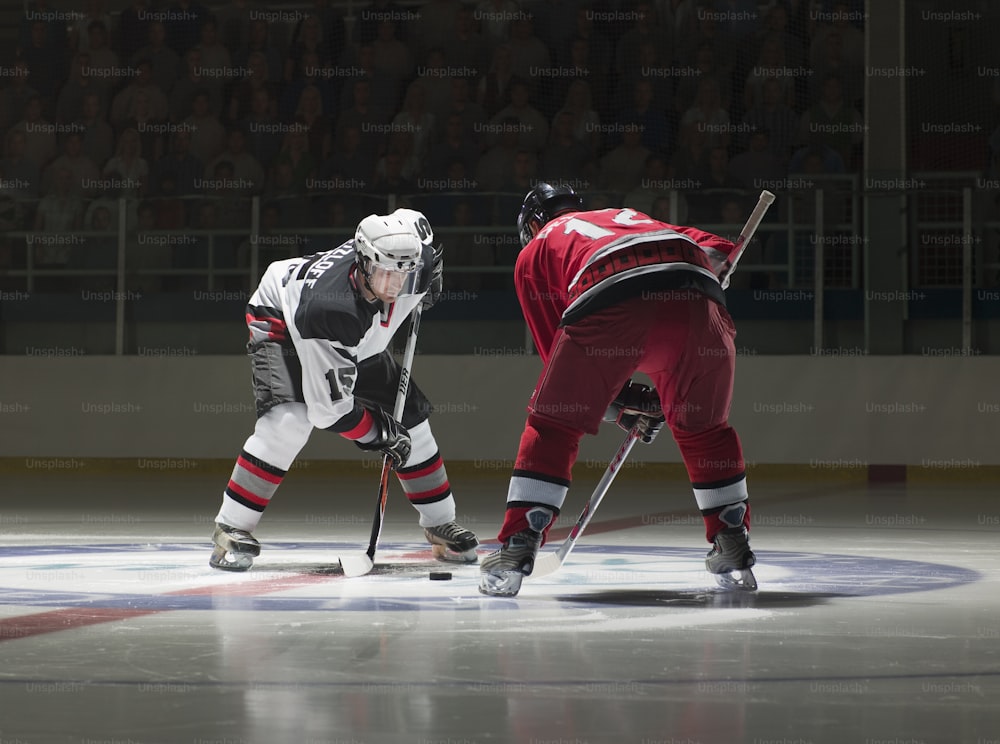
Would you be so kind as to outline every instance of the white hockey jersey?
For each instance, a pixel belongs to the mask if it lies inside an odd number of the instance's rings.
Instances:
[[[399,297],[392,305],[365,300],[357,284],[354,243],[352,239],[336,248],[322,253],[274,262],[268,267],[246,309],[251,344],[270,341],[292,346],[302,367],[302,390],[310,421],[316,428],[329,428],[356,411],[353,390],[359,362],[385,352],[393,336],[421,301],[429,283],[429,269],[434,260],[427,247],[423,259],[425,280],[420,282],[421,293]]]

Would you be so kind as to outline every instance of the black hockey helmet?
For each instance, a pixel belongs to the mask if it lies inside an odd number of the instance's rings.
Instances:
[[[518,232],[522,249],[550,220],[563,213],[583,210],[583,199],[569,185],[553,185],[540,181],[527,193],[517,219]]]

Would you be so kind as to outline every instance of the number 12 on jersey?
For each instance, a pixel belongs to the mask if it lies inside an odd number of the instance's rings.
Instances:
[[[562,223],[563,233],[567,235],[574,232],[585,237],[595,240],[614,235],[614,232],[579,217],[574,216]],[[653,220],[643,218],[635,219],[640,214],[632,209],[625,208],[618,211],[612,219],[615,223],[625,226],[644,224],[652,224]],[[546,238],[555,225],[550,225],[542,230],[537,237]]]

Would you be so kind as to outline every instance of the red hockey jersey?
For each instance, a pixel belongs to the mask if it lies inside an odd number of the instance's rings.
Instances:
[[[699,291],[724,305],[724,296],[717,277],[735,246],[731,241],[694,228],[664,223],[632,209],[611,208],[593,211],[568,213],[549,222],[519,254],[515,267],[515,287],[523,313],[542,361],[546,362],[558,326],[572,324],[589,313],[627,297],[657,289],[691,289]]]

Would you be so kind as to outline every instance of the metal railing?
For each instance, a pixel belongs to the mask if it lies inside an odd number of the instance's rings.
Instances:
[[[985,178],[980,172],[961,171],[957,172],[916,172],[912,178],[923,184],[917,193],[909,195],[910,233],[907,279],[913,290],[960,289],[961,351],[966,354],[974,352],[975,290],[1000,285],[1000,211],[1000,179]],[[988,239],[992,231],[993,245]]]
[[[481,199],[497,221],[521,200],[521,194],[422,193],[405,195],[340,195],[355,204],[341,225],[282,228],[266,215],[273,203],[259,197],[248,198],[245,226],[220,229],[142,230],[134,222],[135,204],[120,198],[114,228],[66,233],[43,233],[19,227],[0,233],[0,290],[0,306],[18,289],[27,294],[76,292],[99,284],[115,298],[115,352],[124,355],[128,304],[138,289],[148,294],[171,291],[171,287],[230,288],[248,294],[270,261],[331,247],[349,237],[361,215],[406,204],[444,213],[459,200]],[[755,287],[809,290],[812,294],[812,342],[815,349],[823,349],[829,290],[861,290],[867,242],[861,234],[864,197],[857,176],[812,176],[777,184],[760,185],[777,193],[778,199],[741,262],[731,291]],[[946,174],[923,174],[928,186],[908,196],[911,227],[906,287],[960,288],[962,343],[966,350],[972,348],[976,288],[1000,285],[1000,206],[993,203],[1000,190],[983,190],[982,178],[974,173]],[[469,277],[511,275],[518,248],[513,213],[502,224],[450,224],[448,219],[435,222],[435,232],[446,246],[472,242],[482,248],[473,260],[471,252],[453,251],[448,257],[447,274]],[[760,191],[668,192],[668,222],[693,224],[734,240],[742,224],[713,220],[705,205],[736,197],[749,208]],[[104,263],[39,265],[37,251],[69,243],[70,250],[85,251],[92,241],[102,241],[106,252]],[[601,201],[612,206],[628,206],[628,196],[599,193]],[[190,266],[177,261],[178,248],[189,249]],[[319,194],[307,198],[338,198]]]

